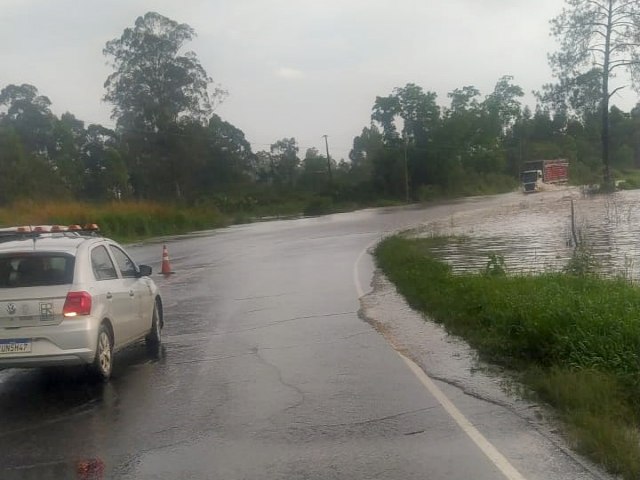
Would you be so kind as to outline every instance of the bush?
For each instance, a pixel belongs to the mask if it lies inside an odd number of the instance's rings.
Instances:
[[[308,202],[303,211],[304,215],[308,216],[312,216],[321,215],[329,213],[333,210],[333,202],[332,198],[328,197],[314,197]]]
[[[597,273],[599,266],[599,264],[591,249],[585,245],[578,245],[574,250],[571,257],[563,271],[570,275],[579,276],[592,275]]]

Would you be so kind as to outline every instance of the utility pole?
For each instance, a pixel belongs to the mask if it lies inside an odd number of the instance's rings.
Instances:
[[[332,173],[330,159],[328,143],[328,135],[324,134],[323,137],[325,140],[326,151],[327,157],[327,164],[329,179],[329,184],[332,185]]]
[[[405,198],[407,205],[409,202],[409,189],[408,166],[408,158],[407,154],[408,144],[408,139],[405,135],[404,142],[404,166],[405,194]]]

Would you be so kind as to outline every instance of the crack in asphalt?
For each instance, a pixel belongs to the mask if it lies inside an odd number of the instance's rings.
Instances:
[[[273,350],[276,351],[314,346],[328,345],[333,344],[359,336],[376,334],[371,330],[364,330],[349,335],[338,337],[332,340],[326,341],[304,343],[287,345],[275,347],[254,347],[261,351]],[[243,353],[223,356],[199,358],[197,359],[169,362],[165,362],[165,364],[171,366],[175,365],[190,364],[208,362],[213,362],[227,359],[238,358],[254,354],[253,351]],[[165,343],[179,343],[177,342],[167,342],[165,339]],[[223,335],[222,331],[219,335]],[[176,337],[177,335],[172,336]]]
[[[484,397],[479,393],[469,389],[461,382],[449,379],[433,374],[419,362],[409,354],[408,349],[404,354],[408,356],[413,361],[432,379],[449,385],[459,390],[462,394],[490,404],[494,405],[507,411],[531,425],[537,433],[547,440],[566,456],[571,459],[585,471],[597,478],[605,478],[598,472],[585,462],[571,450],[551,434],[547,433],[543,427],[544,423],[536,421],[529,417],[522,414],[523,409],[519,409],[514,405],[492,398]],[[526,410],[533,408],[541,408],[538,404],[526,406]],[[473,424],[477,426],[482,424]]]
[[[370,335],[376,332],[369,330],[354,333],[343,337],[339,337],[333,340],[320,342],[303,343],[299,344],[288,345],[277,347],[264,347],[258,349],[262,351],[269,350],[282,350],[313,346],[328,345],[353,338],[358,336],[365,335]]]
[[[212,362],[228,359],[237,358],[248,356],[253,354],[253,352],[247,352],[240,354],[223,356],[215,357],[210,357],[197,359],[180,361],[174,362],[166,362],[167,365],[178,365],[199,363]]]
[[[277,308],[273,306],[269,307],[265,307],[251,310],[244,312],[243,313],[247,314],[261,312],[269,310],[273,310]]]
[[[282,324],[296,321],[301,320],[317,318],[322,318],[354,314],[358,313],[355,311],[349,311],[336,313],[302,316],[285,319],[258,326],[242,329],[210,333],[209,336],[217,336],[240,333],[268,328]]]
[[[377,418],[365,420],[350,422],[334,424],[321,424],[313,425],[314,428],[321,427],[328,428],[350,426],[356,426],[373,424],[386,421],[395,419],[404,416],[419,413],[436,409],[441,408],[441,405],[434,405],[422,408],[414,410],[402,412],[395,414]]]
[[[246,297],[234,298],[235,301],[243,301],[250,300],[263,299],[281,297],[283,296],[296,294],[298,292],[284,292],[284,293],[268,295],[254,296]]]
[[[259,351],[273,350],[275,351],[321,345],[327,345],[350,339],[354,337],[374,333],[369,330],[358,332],[342,337],[337,338],[333,340],[324,342],[316,342],[296,344],[277,347],[255,347],[247,352],[238,354],[212,357],[208,357],[189,360],[170,362],[166,362],[166,365],[172,366],[177,365],[202,363],[219,361],[228,359],[239,358],[254,355]],[[1,437],[4,434],[0,434]]]
[[[277,378],[280,384],[294,391],[300,397],[297,402],[287,407],[280,412],[285,412],[303,405],[306,400],[306,395],[301,389],[294,385],[284,381],[281,370],[274,364],[266,360],[259,352],[259,348],[253,348],[252,353],[260,362],[269,367],[275,370]],[[273,415],[272,415],[267,419],[269,420]]]

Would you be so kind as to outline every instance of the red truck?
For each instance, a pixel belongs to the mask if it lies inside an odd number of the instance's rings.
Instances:
[[[541,189],[540,183],[547,184],[553,184],[566,183],[568,179],[569,162],[564,159],[557,159],[553,160],[539,160],[524,162],[523,169],[521,175],[524,191],[528,193],[537,191]]]

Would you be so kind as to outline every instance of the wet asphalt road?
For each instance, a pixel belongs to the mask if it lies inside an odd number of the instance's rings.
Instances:
[[[360,252],[386,232],[449,215],[458,210],[480,213],[517,197],[508,195],[436,207],[372,210],[325,217],[239,226],[199,235],[173,239],[167,242],[175,274],[169,278],[154,277],[162,289],[165,306],[164,346],[160,358],[149,358],[142,344],[119,354],[111,383],[104,385],[91,384],[82,371],[18,370],[0,372],[0,479],[69,479],[73,478],[162,479],[502,479],[506,477],[423,385],[382,335],[359,317],[358,281],[367,290],[374,272],[370,256],[364,255],[354,271]],[[465,393],[443,382],[436,382],[453,403],[522,476],[527,479],[598,477],[513,410]],[[129,248],[135,259],[159,270],[161,243],[149,243]]]

